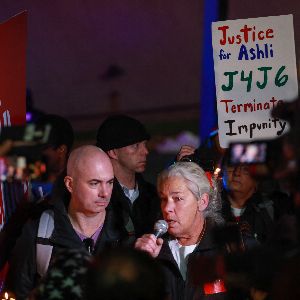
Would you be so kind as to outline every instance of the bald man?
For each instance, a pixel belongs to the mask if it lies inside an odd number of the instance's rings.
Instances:
[[[37,242],[47,245],[53,246],[51,257],[52,260],[58,250],[67,248],[85,250],[91,254],[95,254],[107,247],[114,246],[121,242],[125,234],[121,225],[111,210],[106,209],[109,203],[112,191],[114,178],[113,169],[110,160],[105,152],[95,146],[83,146],[71,152],[67,165],[67,175],[64,179],[65,187],[68,192],[68,197],[64,199],[59,198],[54,200],[52,210],[54,217],[54,228],[50,238]],[[15,293],[18,299],[25,299],[31,290],[36,286],[39,275],[37,271],[37,255],[36,251],[37,239],[37,233],[39,225],[39,220],[35,220],[25,225],[22,235],[18,241],[13,253],[11,263],[7,287]]]

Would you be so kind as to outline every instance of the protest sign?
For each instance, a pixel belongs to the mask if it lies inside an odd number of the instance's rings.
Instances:
[[[0,105],[0,133],[2,127],[6,127],[14,125],[20,125],[25,124],[26,118],[26,86],[25,78],[26,46],[27,24],[27,12],[23,12],[0,24]],[[5,207],[4,202],[5,194],[3,191],[3,183],[0,181],[0,231],[5,221]],[[3,169],[3,162],[2,159],[0,168]],[[4,170],[1,170],[1,175]]]
[[[23,12],[0,24],[0,86],[0,130],[2,126],[20,125],[25,124],[26,118],[26,82],[25,78],[26,72],[26,46],[27,24],[27,12]]]
[[[286,132],[289,126],[286,121],[271,117],[270,112],[276,106],[281,104],[285,101],[292,101],[297,97],[298,89],[293,23],[293,15],[284,15],[249,19],[212,22],[213,49],[218,115],[219,137],[221,147],[227,148],[229,143],[238,141],[249,142],[254,140],[269,139],[280,136]]]

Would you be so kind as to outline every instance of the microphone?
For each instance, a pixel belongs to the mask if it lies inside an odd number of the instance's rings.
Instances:
[[[167,232],[168,228],[168,223],[164,220],[159,220],[155,223],[154,228],[153,234],[155,235],[156,238],[162,237],[161,236]]]

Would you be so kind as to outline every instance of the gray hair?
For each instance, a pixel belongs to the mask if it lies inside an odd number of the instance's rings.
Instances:
[[[170,177],[180,177],[184,179],[187,185],[187,187],[193,194],[197,200],[200,199],[203,194],[207,193],[209,196],[209,202],[207,208],[203,211],[204,217],[213,219],[217,223],[222,223],[223,219],[221,215],[221,206],[222,208],[221,198],[216,180],[212,177],[210,182],[205,172],[200,166],[193,162],[182,162],[180,161],[173,164],[166,169],[158,175],[157,186],[159,190],[162,184]]]

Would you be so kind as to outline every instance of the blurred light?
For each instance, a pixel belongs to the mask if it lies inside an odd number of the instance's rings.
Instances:
[[[33,116],[31,112],[26,112],[26,122],[30,122],[31,121]]]
[[[214,175],[218,176],[221,170],[221,169],[217,167],[214,172]]]

